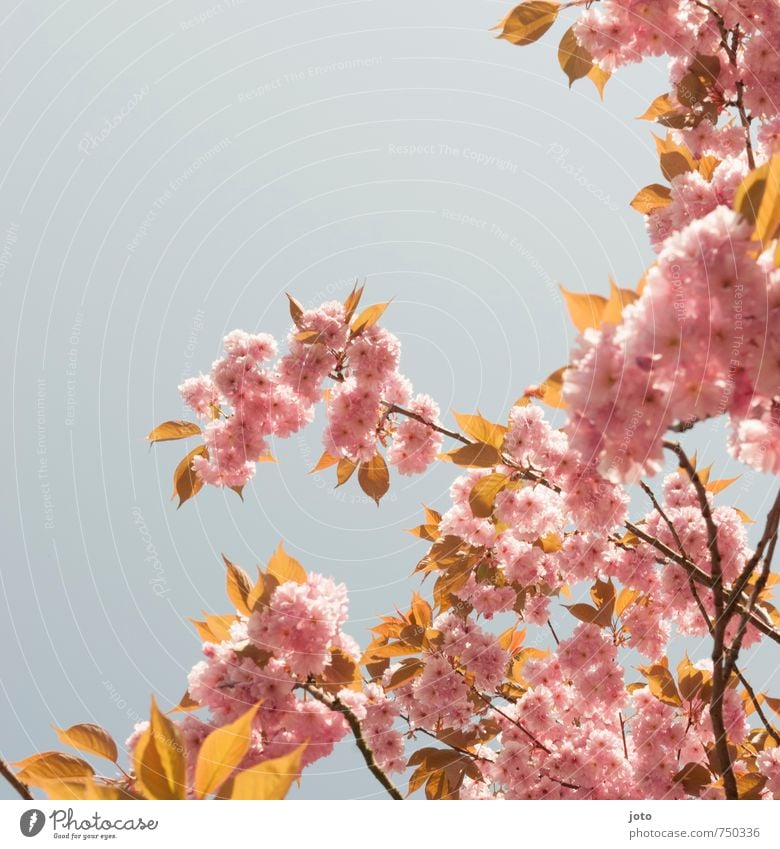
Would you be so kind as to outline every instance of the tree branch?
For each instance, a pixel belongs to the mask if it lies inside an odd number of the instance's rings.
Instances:
[[[674,453],[693,484],[707,531],[708,548],[710,553],[714,615],[712,630],[713,689],[709,712],[715,738],[715,751],[720,772],[723,778],[726,799],[739,799],[736,781],[729,751],[723,712],[725,690],[730,674],[727,668],[725,640],[725,633],[729,619],[724,614],[726,598],[723,583],[722,564],[717,535],[717,526],[714,520],[706,488],[683,448],[677,443],[665,440],[663,446]],[[752,608],[752,599],[747,608],[746,622]]]
[[[35,800],[28,786],[19,780],[13,772],[4,758],[0,757],[0,775],[5,778],[19,796],[25,800]]]
[[[354,713],[336,697],[330,698],[310,682],[298,685],[314,698],[332,710],[342,714],[347,722],[355,739],[356,744],[370,772],[374,775],[393,800],[403,800],[404,797],[378,765],[373,752],[365,740],[358,720]]]

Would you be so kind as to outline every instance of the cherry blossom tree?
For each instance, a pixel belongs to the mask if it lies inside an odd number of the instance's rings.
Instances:
[[[186,381],[179,389],[197,421],[166,421],[148,436],[153,442],[198,438],[173,475],[180,506],[208,485],[242,491],[271,455],[273,440],[291,436],[310,424],[320,403],[328,414],[317,471],[332,467],[336,485],[358,486],[379,505],[395,474],[416,476],[438,461],[455,466],[447,511],[427,509],[414,533],[422,543],[416,570],[431,596],[415,593],[405,612],[381,618],[364,647],[347,634],[347,587],[307,570],[280,546],[255,577],[226,559],[227,591],[233,611],[196,622],[204,650],[172,719],[152,702],[150,722],[138,724],[127,744],[131,763],[114,776],[98,776],[87,760],[61,752],[39,753],[2,771],[23,796],[32,784],[55,798],[282,798],[300,773],[350,735],[379,785],[395,800],[423,787],[427,799],[780,798],[780,701],[749,682],[741,667],[741,652],[764,641],[780,643],[780,615],[772,604],[780,493],[749,542],[744,512],[727,505],[726,486],[682,447],[678,435],[718,416],[729,422],[728,451],[770,484],[780,472],[780,109],[780,5],[774,0],[609,0],[561,3],[532,1],[516,6],[498,26],[500,38],[522,47],[542,37],[562,15],[575,15],[560,41],[558,60],[571,83],[588,77],[602,93],[612,71],[650,56],[669,56],[669,91],[657,97],[641,117],[661,126],[656,139],[663,182],[639,189],[631,205],[645,217],[655,259],[634,291],[612,285],[608,296],[563,293],[579,337],[567,365],[523,393],[502,424],[465,413],[446,423],[432,394],[418,394],[400,370],[401,345],[385,324],[386,303],[363,307],[364,286],[356,286],[346,300],[307,309],[289,295],[291,329],[281,354],[272,336],[233,331],[209,373]],[[99,726],[82,725],[58,731],[64,743],[117,764],[118,747]],[[670,645],[691,635],[710,647],[709,655],[669,662]],[[570,638],[558,639],[556,617],[579,620]],[[525,644],[531,629],[550,635],[548,651]],[[637,674],[622,663],[627,648],[646,659]],[[549,424],[544,405],[566,411],[561,430]]]

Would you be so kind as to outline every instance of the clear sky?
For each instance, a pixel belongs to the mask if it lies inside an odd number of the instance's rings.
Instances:
[[[610,274],[623,286],[634,287],[651,257],[640,216],[627,206],[639,187],[660,179],[649,125],[634,119],[664,87],[663,63],[623,72],[608,83],[603,104],[587,79],[569,89],[555,57],[563,22],[542,43],[523,49],[493,39],[489,31],[512,4],[485,0],[394,1],[214,0],[4,0],[0,5],[0,252],[3,463],[0,607],[0,751],[11,760],[58,744],[51,726],[98,721],[123,741],[148,710],[150,692],[166,707],[178,701],[200,646],[187,617],[227,610],[220,551],[250,570],[268,557],[281,538],[308,569],[333,575],[351,588],[351,633],[363,643],[375,618],[409,602],[412,570],[425,548],[402,530],[419,523],[421,503],[445,506],[453,469],[439,466],[420,479],[397,479],[379,511],[351,485],[334,492],[331,472],[307,477],[321,451],[318,425],[273,449],[281,464],[262,466],[244,501],[211,489],[177,512],[170,498],[172,468],[185,452],[181,444],[149,448],[143,437],[158,422],[184,414],[175,386],[213,361],[222,336],[233,327],[287,333],[286,290],[308,305],[345,296],[356,276],[368,278],[368,301],[395,299],[384,321],[403,340],[405,372],[447,410],[475,411],[500,419],[524,388],[564,364],[574,335],[556,287],[606,293]],[[306,774],[299,796],[349,798],[380,795],[349,742]],[[723,428],[716,424],[697,431],[700,453],[722,478],[739,472],[722,451]],[[748,474],[730,490],[732,502],[755,516],[769,503],[767,482]]]

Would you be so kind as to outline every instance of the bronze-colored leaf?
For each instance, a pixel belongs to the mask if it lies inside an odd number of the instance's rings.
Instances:
[[[227,594],[237,611],[243,615],[249,616],[253,611],[248,605],[248,599],[253,587],[252,582],[248,574],[240,567],[234,564],[222,554],[227,570],[226,578],[227,590]]]
[[[595,63],[587,75],[587,77],[592,81],[598,92],[601,99],[604,100],[604,91],[606,84],[611,77],[611,72],[603,69],[597,65]]]
[[[358,664],[350,657],[340,649],[336,648],[331,650],[331,660],[316,680],[322,689],[334,695],[344,688],[358,691],[362,690],[362,681]]]
[[[188,453],[178,465],[174,473],[174,493],[172,497],[179,497],[178,509],[188,500],[196,495],[203,486],[203,481],[192,468],[192,461],[197,457],[201,456],[208,459],[208,451],[205,445],[200,445]]]
[[[289,303],[289,308],[291,317],[295,325],[298,326],[304,312],[304,309],[300,302],[290,294],[286,293]]]
[[[498,37],[506,40],[515,45],[524,46],[532,43],[539,39],[554,23],[559,12],[560,4],[556,2],[542,2],[538,0],[531,0],[515,7],[497,26],[501,31]]]
[[[365,308],[355,320],[352,325],[351,333],[354,338],[365,330],[375,325],[383,315],[390,302],[375,304]]]
[[[674,781],[682,784],[687,794],[691,796],[699,796],[702,790],[712,782],[713,778],[708,768],[702,764],[694,763],[687,763],[674,777]]]
[[[671,201],[671,191],[669,187],[657,183],[646,186],[638,192],[630,203],[631,207],[641,213],[646,215],[651,213],[658,209],[666,208]]]
[[[479,479],[473,487],[469,496],[469,503],[474,516],[481,518],[488,518],[492,516],[496,498],[498,494],[507,484],[511,480],[507,474],[493,473]]]
[[[117,746],[111,735],[104,729],[98,725],[89,723],[74,725],[67,729],[61,729],[55,726],[54,730],[61,741],[65,744],[84,752],[102,757],[112,762],[116,763],[118,756]]]
[[[234,800],[280,800],[285,798],[292,784],[300,776],[302,754],[308,744],[304,743],[288,754],[277,758],[268,760],[236,774],[232,780],[230,798]]]
[[[377,452],[369,461],[360,463],[358,474],[358,481],[364,493],[373,499],[378,506],[382,497],[389,491],[390,481],[387,464],[381,454]]]
[[[36,754],[12,764],[18,769],[17,778],[23,783],[38,786],[38,781],[55,780],[88,777],[94,775],[94,770],[87,762],[78,757],[64,753],[53,751]]]
[[[502,459],[500,451],[492,445],[480,442],[475,442],[441,455],[441,459],[451,462],[458,466],[473,468],[491,468],[501,463]]]
[[[588,328],[598,328],[601,324],[603,313],[608,300],[602,296],[571,292],[560,286],[572,321],[578,330],[582,331]]]
[[[161,424],[154,428],[146,437],[150,442],[156,442],[176,440],[199,434],[201,430],[200,426],[195,423],[183,420],[172,420]]]
[[[479,442],[483,442],[500,450],[507,431],[506,426],[491,422],[479,413],[472,415],[464,414],[453,411],[453,415],[462,431],[468,436]]]
[[[673,678],[668,668],[659,663],[651,666],[642,670],[647,678],[649,688],[652,694],[660,701],[671,706],[680,707],[682,702]]]
[[[249,749],[251,743],[252,723],[260,705],[256,704],[231,723],[222,726],[211,732],[205,739],[200,749],[195,769],[194,790],[197,797],[202,798],[217,791],[222,784],[227,780],[243,759]]]
[[[339,458],[334,457],[325,450],[321,456],[316,465],[310,470],[309,474],[313,474],[328,468],[339,463]]]
[[[267,564],[266,573],[272,576],[281,584],[292,581],[301,584],[306,583],[307,577],[305,569],[299,562],[284,551],[283,544],[280,542],[278,547]]]
[[[573,27],[570,27],[561,39],[558,50],[558,60],[562,69],[567,76],[570,86],[577,80],[588,76],[593,67],[592,57],[587,48],[580,44],[574,33]]]
[[[338,460],[337,473],[337,481],[336,488],[346,483],[355,471],[358,465],[349,459],[345,457]]]

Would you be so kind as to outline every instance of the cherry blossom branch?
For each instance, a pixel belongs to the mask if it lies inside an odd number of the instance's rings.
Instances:
[[[542,743],[526,728],[517,720],[509,715],[493,703],[492,699],[478,690],[477,688],[472,686],[471,691],[489,707],[515,726],[529,738],[535,746],[543,751],[548,755],[552,754],[551,750]]]
[[[642,541],[650,545],[665,557],[683,567],[691,579],[708,588],[712,589],[712,577],[687,558],[674,550],[632,522],[626,520],[624,527]],[[387,416],[392,412],[412,418],[446,436],[467,445],[474,443],[459,432],[441,427],[432,423],[415,413],[397,405],[382,402],[387,410]],[[525,479],[544,486],[556,492],[561,492],[560,487],[548,480],[540,473],[521,466],[506,456],[502,456],[502,462],[514,469]],[[780,644],[780,633],[768,623],[756,615],[754,611],[750,611],[750,623],[763,634],[776,643]],[[742,610],[740,601],[738,609]]]
[[[722,46],[728,57],[730,63],[735,69],[737,66],[737,52],[740,36],[738,23],[731,32],[726,28],[725,21],[722,15],[715,8],[700,0],[693,0],[699,7],[708,11],[714,18],[718,27]],[[756,166],[751,134],[751,127],[752,117],[748,115],[744,103],[744,95],[745,83],[740,78],[735,85],[737,96],[733,104],[737,109],[744,132],[746,153],[749,166],[752,171]],[[731,41],[728,40],[731,34]]]
[[[487,758],[476,754],[445,740],[441,739],[434,733],[422,727],[412,727],[412,722],[410,716],[401,713],[399,717],[409,725],[410,734],[421,733],[433,739],[454,751],[475,761],[492,762]]]
[[[5,759],[0,756],[0,773],[7,781],[21,798],[25,800],[34,800],[34,797],[26,784],[20,781],[11,769]]]
[[[739,799],[736,780],[729,751],[723,711],[725,691],[730,675],[728,668],[725,635],[729,619],[724,613],[726,598],[723,583],[722,564],[717,535],[718,530],[713,517],[707,491],[695,468],[680,444],[665,440],[663,446],[674,453],[694,486],[706,527],[711,564],[714,617],[712,632],[713,645],[712,650],[713,671],[712,680],[712,695],[709,712],[715,738],[715,749],[719,769],[723,779],[726,799]],[[752,598],[746,609],[745,620],[749,617],[753,602]]]
[[[403,796],[379,766],[372,750],[366,742],[358,719],[348,706],[344,705],[337,697],[329,698],[310,681],[299,685],[302,689],[331,710],[343,715],[351,730],[358,748],[369,770],[385,789],[393,800],[404,800]]]
[[[382,401],[380,402],[385,408],[385,417],[395,413],[414,420],[441,434],[467,445],[472,443],[469,439],[456,431],[450,430],[431,422],[415,412],[408,410],[398,405]]]
[[[752,574],[763,556],[766,547],[772,539],[776,539],[780,520],[780,489],[774,503],[768,514],[764,530],[752,557],[748,560],[744,568],[734,584],[729,598],[726,605],[726,611],[729,612],[736,604],[746,587]]]

